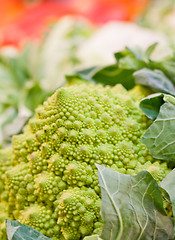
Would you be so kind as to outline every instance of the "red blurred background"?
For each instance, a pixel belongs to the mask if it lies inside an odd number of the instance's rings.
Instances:
[[[0,34],[0,46],[11,45],[19,47],[23,45],[27,40],[34,39],[38,39],[44,31],[48,25],[59,19],[61,17],[65,15],[72,15],[76,17],[84,17],[88,19],[92,24],[99,25],[105,23],[110,20],[133,21],[138,18],[143,11],[147,4],[148,4],[149,0],[61,0],[34,0],[7,0],[9,1],[0,0],[0,25],[1,29]]]

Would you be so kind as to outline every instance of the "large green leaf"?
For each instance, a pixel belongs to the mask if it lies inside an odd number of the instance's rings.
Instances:
[[[175,169],[173,169],[163,180],[160,184],[160,185],[169,195],[172,205],[173,214],[174,222],[175,224]]]
[[[130,89],[134,87],[134,80],[133,75],[132,77],[134,70],[132,69],[128,69],[120,68],[116,65],[118,64],[113,64],[103,67],[93,67],[79,71],[78,71],[71,75],[67,75],[66,77],[68,81],[75,78],[83,79],[87,81],[94,81],[98,83],[103,83],[101,84],[107,85],[114,86],[119,83],[123,85],[126,89]]]
[[[169,56],[165,59],[161,61],[157,62],[153,62],[153,65],[155,69],[159,69],[164,72],[165,75],[170,79],[171,79],[172,82],[175,86],[175,54],[172,55],[174,56]]]
[[[95,73],[93,75],[92,79],[96,81],[105,85],[109,85],[114,86],[119,83],[123,85],[126,89],[132,89],[135,84],[134,85],[133,71],[134,73],[133,69],[129,69],[119,68],[115,63],[114,65],[110,65],[102,68]]]
[[[101,213],[104,223],[104,227],[101,235],[102,239],[107,240],[165,240],[172,239],[174,236],[172,220],[167,216],[163,207],[163,203],[161,193],[158,185],[156,181],[149,172],[143,171],[134,176],[127,175],[116,172],[109,169],[104,166],[97,165],[98,170],[99,182],[102,193],[102,204]]]
[[[53,240],[43,235],[39,232],[31,227],[28,226],[20,223],[17,221],[12,221],[8,219],[6,220],[6,224],[8,240]]]
[[[144,68],[140,70],[135,72],[134,75],[136,84],[138,84],[151,87],[156,90],[160,92],[170,94],[175,96],[175,87],[169,78],[167,78],[163,72],[159,70],[152,70],[145,68]]]
[[[175,164],[175,101],[173,104],[173,97],[169,98],[166,95],[163,100],[166,101],[160,108],[159,114],[155,120],[145,133],[142,138],[141,141],[148,147],[150,151],[152,156],[157,159],[164,160],[168,161]]]
[[[164,104],[164,99],[163,101],[164,96],[165,95],[161,93],[158,93],[150,95],[147,97],[142,99],[140,102],[139,106],[143,112],[144,112],[146,116],[152,120],[155,120],[157,117],[158,116],[161,105]]]

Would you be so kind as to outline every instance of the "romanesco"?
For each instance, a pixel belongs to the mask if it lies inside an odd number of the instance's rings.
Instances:
[[[7,210],[8,204],[5,202],[0,202],[0,210],[1,208],[0,212],[1,210],[0,215],[0,239],[3,240],[7,240],[6,228],[5,223],[5,219],[8,218],[8,214]]]
[[[35,115],[29,122],[25,129],[24,133],[13,137],[12,144],[12,148],[8,150],[11,157],[11,163],[3,164],[3,158],[0,156],[1,188],[1,199],[8,202],[8,214],[11,219],[16,219],[23,223],[33,227],[54,240],[74,240],[82,239],[84,236],[99,232],[102,226],[100,214],[100,191],[95,163],[101,164],[123,173],[135,175],[138,171],[145,169],[151,172],[154,177],[160,182],[169,171],[166,163],[162,163],[152,158],[146,146],[140,142],[140,138],[147,128],[149,123],[143,113],[139,110],[137,101],[132,99],[128,92],[120,85],[113,87],[105,87],[91,83],[81,83],[77,85],[74,84],[60,88],[41,106],[36,109]]]

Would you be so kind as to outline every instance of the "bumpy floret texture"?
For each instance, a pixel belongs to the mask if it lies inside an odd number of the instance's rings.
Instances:
[[[0,150],[0,202],[5,201],[7,201],[8,197],[8,195],[5,191],[5,174],[8,169],[12,166],[12,149],[10,148],[6,148],[8,149],[4,149]]]
[[[40,204],[34,203],[36,204],[29,205],[31,206],[24,209],[26,210],[22,210],[19,217],[19,221],[23,223],[32,227],[40,232],[44,235],[46,235],[54,240],[60,239],[61,235],[61,233],[59,225],[57,225],[57,215],[53,213],[51,209],[49,207],[42,205],[44,204]]]
[[[8,213],[7,210],[8,204],[5,202],[0,202],[0,239],[3,240],[7,240],[6,229],[5,223],[5,219],[9,218],[8,217]]]
[[[98,222],[100,218],[99,208],[101,203],[100,199],[93,189],[87,188],[82,188],[80,189],[76,187],[66,190],[64,190],[59,200],[56,204],[56,210],[55,210],[58,214],[58,225],[61,226],[61,231],[66,240],[76,240],[87,235],[89,235],[93,232],[96,227],[93,222]]]
[[[12,147],[8,152],[11,157],[11,162],[7,161],[4,166],[2,157],[0,157],[1,185],[0,191],[2,201],[8,201],[8,214],[10,218],[19,220],[23,223],[33,227],[54,240],[58,240],[63,239],[67,240],[82,239],[84,236],[99,232],[102,226],[102,222],[100,216],[100,190],[98,184],[97,170],[95,164],[96,163],[109,167],[122,173],[133,175],[144,169],[150,171],[155,178],[160,181],[165,177],[169,170],[166,164],[153,159],[145,145],[140,142],[140,138],[148,126],[149,122],[144,115],[138,108],[138,102],[132,98],[126,90],[120,85],[113,87],[104,87],[100,85],[80,83],[60,88],[41,106],[36,109],[35,115],[29,122],[25,129],[24,134],[14,136],[12,142]]]

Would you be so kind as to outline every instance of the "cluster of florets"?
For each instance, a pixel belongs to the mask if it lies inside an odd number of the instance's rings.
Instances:
[[[143,113],[139,110],[138,105],[121,85],[117,85],[111,88],[93,84],[76,84],[71,86],[60,88],[41,106],[36,109],[35,116],[31,119],[26,127],[24,134],[14,136],[12,142],[12,147],[9,151],[12,163],[6,165],[5,169],[0,165],[2,187],[0,188],[2,201],[8,201],[8,214],[10,218],[19,220],[23,223],[33,227],[54,240],[58,239],[75,240],[82,239],[84,236],[99,232],[102,226],[100,214],[100,191],[95,163],[101,164],[123,173],[135,175],[139,170],[149,170],[155,178],[160,181],[165,177],[169,170],[166,163],[162,163],[153,159],[145,145],[140,142],[140,138],[148,126],[148,122]]]
[[[75,240],[79,239],[83,236],[90,235],[94,232],[94,228],[96,231],[101,230],[102,224],[100,220],[100,214],[99,210],[101,203],[100,199],[93,189],[84,187],[80,188],[75,187],[67,190],[64,190],[59,200],[55,203],[56,209],[55,207],[55,212],[57,212],[58,218],[58,225],[61,226],[61,231],[66,239],[71,240]]]

